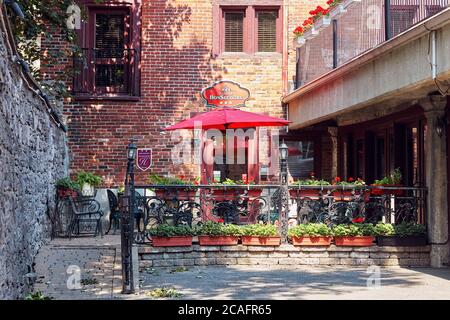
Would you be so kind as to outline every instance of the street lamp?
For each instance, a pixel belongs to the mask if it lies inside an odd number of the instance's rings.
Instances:
[[[134,161],[136,158],[137,151],[137,147],[135,143],[132,141],[131,141],[127,148],[127,156],[129,161]]]
[[[121,215],[121,238],[122,270],[122,293],[127,294],[135,293],[133,271],[133,262],[132,251],[134,236],[134,217],[136,200],[135,196],[134,175],[134,166],[137,153],[137,147],[133,140],[132,140],[127,147],[127,158],[128,162],[125,183],[125,187],[124,208],[128,208],[128,210],[122,210]]]
[[[289,199],[287,172],[288,147],[284,142],[279,146],[280,162],[280,183],[279,206],[279,224],[281,240],[283,243],[287,243],[288,221]]]

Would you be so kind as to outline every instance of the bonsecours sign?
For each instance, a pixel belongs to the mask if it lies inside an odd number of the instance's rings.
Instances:
[[[245,106],[245,102],[249,99],[250,95],[249,90],[243,87],[239,84],[235,82],[227,80],[223,80],[213,84],[213,85],[202,90],[202,97],[206,103],[207,106],[214,107],[241,107]]]

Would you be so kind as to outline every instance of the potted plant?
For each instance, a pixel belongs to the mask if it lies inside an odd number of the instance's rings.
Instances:
[[[219,201],[231,201],[242,195],[246,193],[248,197],[252,197],[254,198],[260,196],[262,192],[262,188],[248,188],[246,192],[246,189],[242,187],[235,187],[238,186],[242,186],[246,185],[249,186],[255,183],[253,182],[235,181],[228,178],[223,181],[218,183],[218,182],[213,183],[214,186],[224,186],[224,188],[212,188],[212,195],[214,200]]]
[[[355,179],[351,177],[346,181],[344,181],[339,177],[335,177],[332,182],[333,186],[337,186],[337,188],[333,190],[333,196],[335,200],[346,201],[350,201],[357,192],[361,192],[361,190],[365,189],[366,184],[363,180],[359,178]]]
[[[341,224],[334,227],[332,229],[336,246],[371,246],[374,240],[374,235],[375,233],[373,224],[357,223],[351,224]]]
[[[298,180],[291,184],[295,188],[290,188],[289,191],[291,197],[294,198],[302,197],[317,198],[321,195],[321,191],[320,186],[329,186],[330,184],[328,181],[316,179],[313,172],[310,175],[310,179]],[[317,188],[306,188],[302,189],[302,186],[317,186]]]
[[[198,236],[200,246],[201,245],[237,245],[239,237],[242,233],[241,227],[231,224],[215,223],[217,222],[208,221],[203,224],[195,231]]]
[[[172,199],[181,200],[189,200],[195,198],[197,189],[194,186],[193,182],[183,180],[182,177],[164,177],[152,174],[149,178],[149,183],[152,184],[162,186],[154,189],[156,196],[161,199],[168,200],[174,200]],[[170,186],[167,188],[163,187],[165,186]],[[182,186],[178,187],[175,186]]]
[[[276,246],[280,245],[281,238],[278,235],[278,230],[276,226],[271,224],[251,224],[249,225],[241,226],[242,230],[242,234],[241,238],[243,246],[244,245],[272,246]]]
[[[332,230],[326,224],[322,223],[311,223],[307,224],[301,224],[291,227],[288,232],[288,236],[292,241],[293,245],[306,246],[328,246],[331,244],[332,236]]]
[[[378,245],[383,246],[423,246],[427,244],[426,227],[425,225],[414,223],[416,222],[403,222],[396,225],[382,223],[378,223],[375,227],[375,232]]]
[[[63,177],[65,178],[60,179],[56,182],[56,186],[58,197],[61,198],[70,197],[75,198],[78,196],[78,192],[80,189],[80,187],[78,183],[72,180],[68,177]]]
[[[403,195],[404,191],[402,190],[392,190],[386,189],[376,188],[377,186],[392,187],[396,187],[401,186],[402,176],[401,172],[399,168],[394,169],[396,170],[392,170],[389,176],[387,176],[380,180],[375,180],[373,184],[371,185],[375,187],[370,192],[374,195],[378,195],[389,194],[399,196]]]
[[[83,196],[94,196],[95,194],[95,188],[101,185],[102,181],[102,178],[90,172],[80,171],[79,171],[76,178],[76,182],[80,185],[81,188],[81,192]]]
[[[148,231],[151,236],[152,244],[155,247],[183,246],[192,246],[192,241],[193,235],[195,234],[194,230],[189,227],[185,225],[173,226],[166,224],[161,224],[154,228],[150,228]]]

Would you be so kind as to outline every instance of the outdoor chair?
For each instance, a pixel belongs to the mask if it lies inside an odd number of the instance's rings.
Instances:
[[[114,193],[113,191],[108,189],[107,191],[109,206],[110,210],[109,225],[108,229],[106,233],[107,235],[110,231],[112,226],[113,228],[113,234],[116,234],[116,230],[120,229],[119,228],[120,218],[120,211],[118,203],[118,199]]]
[[[67,231],[67,234],[70,240],[76,229],[76,234],[79,235],[80,233],[80,223],[88,223],[95,224],[95,229],[94,236],[97,236],[98,232],[103,238],[102,223],[101,219],[104,213],[100,210],[100,206],[99,202],[93,199],[76,199],[70,198],[70,203],[72,211],[72,218]]]

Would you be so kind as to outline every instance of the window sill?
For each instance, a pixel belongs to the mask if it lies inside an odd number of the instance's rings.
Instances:
[[[85,95],[75,95],[74,98],[75,101],[126,101],[135,102],[140,101],[140,96],[136,96],[118,95],[105,96]]]
[[[279,52],[258,52],[254,53],[236,52],[223,52],[215,56],[218,59],[256,59],[254,58],[280,59],[283,55]]]

